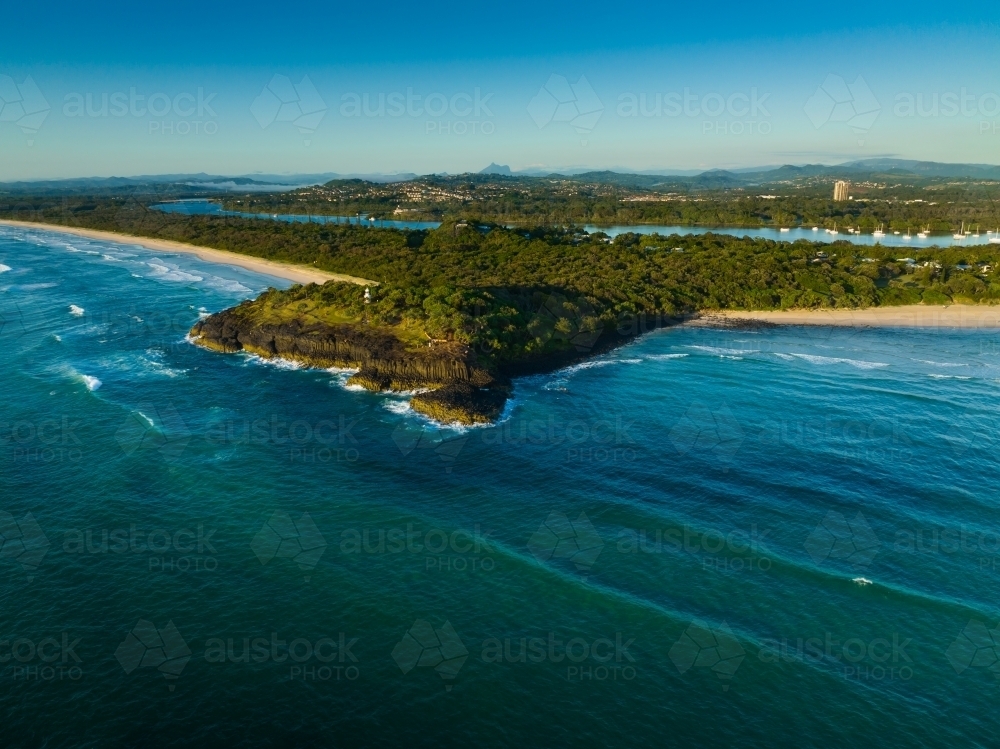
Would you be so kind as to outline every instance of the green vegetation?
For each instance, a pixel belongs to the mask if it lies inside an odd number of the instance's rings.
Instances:
[[[131,199],[23,199],[18,206],[0,204],[0,216],[106,230],[187,242],[379,281],[366,303],[364,287],[339,282],[274,290],[204,322],[205,345],[220,350],[252,350],[275,355],[307,356],[308,361],[361,368],[356,382],[372,389],[437,388],[413,400],[413,405],[438,418],[472,422],[494,419],[503,407],[510,376],[560,365],[595,353],[630,337],[703,310],[754,310],[827,307],[858,308],[882,305],[1000,302],[1000,247],[990,245],[924,250],[892,250],[847,243],[781,242],[716,234],[684,236],[590,234],[570,228],[541,227],[518,229],[452,220],[433,231],[405,231],[357,226],[286,223],[272,220],[166,214]]]
[[[457,338],[503,353],[529,343],[510,339],[511,328],[522,331],[542,298],[559,294],[581,307],[580,320],[600,320],[605,327],[632,316],[671,317],[706,309],[762,309],[803,307],[851,307],[939,301],[990,303],[1000,300],[999,247],[988,245],[920,250],[804,242],[788,243],[713,234],[696,236],[620,235],[612,241],[603,235],[550,227],[508,229],[495,225],[449,221],[434,231],[410,231],[339,225],[295,224],[269,220],[166,214],[131,199],[22,199],[0,204],[0,216],[101,229],[174,240],[373,279],[382,282],[370,311],[376,319],[406,319],[436,339]],[[358,299],[337,296],[323,303],[345,308],[348,317],[361,314]],[[915,259],[914,265],[899,261],[905,254]]]
[[[953,233],[964,223],[988,229],[1000,225],[1000,207],[993,202],[1000,193],[1000,183],[992,180],[954,179],[891,175],[870,175],[851,183],[852,202],[832,202],[833,178],[826,176],[792,177],[754,184],[707,174],[696,178],[652,178],[599,173],[571,178],[559,175],[543,178],[506,177],[493,175],[430,176],[407,182],[383,184],[352,180],[341,180],[284,193],[234,195],[223,202],[228,209],[250,213],[280,213],[351,216],[363,214],[389,219],[432,220],[465,219],[480,222],[534,225],[598,224],[648,224],[757,227],[768,226],[853,226],[869,233],[881,224],[888,230]]]

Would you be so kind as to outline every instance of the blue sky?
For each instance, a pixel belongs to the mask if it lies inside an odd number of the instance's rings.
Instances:
[[[947,4],[897,3],[837,4],[662,3],[350,4],[233,4],[231,10],[191,3],[22,4],[4,9],[4,41],[0,49],[0,180],[163,173],[454,172],[478,170],[493,160],[522,170],[585,167],[639,170],[733,168],[786,163],[831,162],[878,156],[1000,164],[1000,3],[959,0]]]

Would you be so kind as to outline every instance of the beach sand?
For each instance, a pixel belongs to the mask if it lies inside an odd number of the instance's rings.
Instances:
[[[277,262],[232,252],[196,246],[174,241],[149,238],[111,232],[22,221],[0,220],[0,225],[57,232],[99,240],[144,247],[156,251],[180,252],[194,255],[205,261],[234,266],[254,272],[272,276],[303,284],[314,283],[320,284],[330,281],[337,281],[376,286],[377,282],[347,275],[333,273],[295,264]]]
[[[951,304],[947,306],[931,305],[916,305],[877,307],[857,310],[843,309],[768,311],[728,311],[703,313],[702,320],[710,324],[713,317],[731,320],[756,320],[779,324],[799,325],[853,326],[996,329],[1000,327],[1000,306]]]

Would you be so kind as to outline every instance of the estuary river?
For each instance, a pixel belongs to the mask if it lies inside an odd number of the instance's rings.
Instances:
[[[651,225],[586,225],[584,229],[589,232],[603,232],[612,237],[625,233],[672,235],[697,235],[711,233],[750,237],[792,242],[799,240],[830,242],[836,240],[871,246],[878,244],[889,247],[923,248],[985,244],[995,236],[983,230],[978,237],[970,234],[963,240],[955,240],[949,235],[931,235],[922,239],[913,233],[908,239],[904,234],[887,233],[884,237],[875,238],[871,233],[851,234],[844,230],[833,236],[821,228],[804,227],[790,228],[786,231],[773,228],[757,228]],[[439,222],[386,220],[382,219],[372,220],[365,216],[330,216],[291,214],[250,213],[224,210],[218,202],[201,199],[176,201],[154,206],[166,212],[194,215],[217,215],[267,219],[299,223],[355,224],[387,228],[412,229],[433,229],[439,226]]]

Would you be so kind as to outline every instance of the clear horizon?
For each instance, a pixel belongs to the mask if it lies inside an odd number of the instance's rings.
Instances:
[[[957,163],[1000,163],[1000,86],[992,72],[1000,61],[997,34],[1000,8],[966,0],[943,10],[928,5],[888,3],[867,18],[828,18],[825,11],[774,6],[765,26],[751,22],[752,12],[733,3],[709,10],[629,9],[605,15],[594,5],[522,9],[530,23],[491,19],[483,10],[465,11],[442,37],[433,16],[393,6],[398,23],[374,27],[357,10],[330,10],[305,4],[294,18],[272,13],[264,22],[252,12],[236,17],[182,4],[169,14],[148,15],[143,36],[124,32],[143,10],[52,8],[68,20],[56,31],[34,23],[44,12],[41,6],[10,11],[17,33],[0,51],[0,182],[176,173],[244,174],[476,172],[495,161],[516,171],[585,168],[637,171],[735,169],[767,165],[841,162],[876,157]],[[192,12],[201,20],[195,33],[184,24]]]

